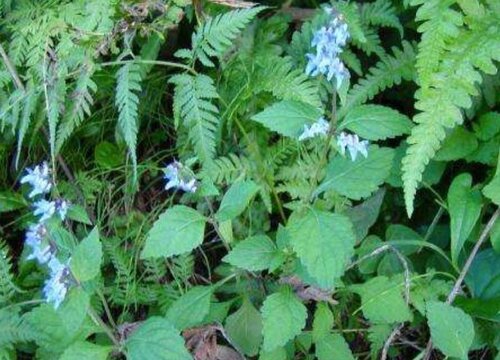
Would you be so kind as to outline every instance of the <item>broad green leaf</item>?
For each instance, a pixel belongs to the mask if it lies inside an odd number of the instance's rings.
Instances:
[[[383,140],[410,133],[413,123],[408,117],[391,108],[379,105],[361,105],[349,111],[340,125],[339,129],[347,129],[357,134],[362,138],[375,141],[379,140]]]
[[[87,317],[87,313],[90,306],[90,296],[80,287],[73,287],[68,293],[65,300],[57,311],[64,323],[67,333],[71,334],[75,334],[82,325]]]
[[[368,235],[362,242],[360,246],[356,249],[356,253],[359,259],[370,254],[378,248],[384,245],[382,241],[378,236],[374,235]],[[374,256],[369,257],[360,263],[357,267],[362,274],[369,274],[374,273],[377,269],[379,263],[384,254],[382,252],[381,254]]]
[[[241,307],[234,313],[227,317],[225,325],[225,329],[232,342],[247,356],[254,356],[258,354],[261,342],[262,342],[262,317],[249,300],[245,299]]]
[[[351,199],[358,200],[370,196],[385,180],[389,175],[392,165],[394,151],[389,148],[379,148],[375,146],[370,146],[367,159],[360,155],[354,162],[349,158],[338,155],[334,157],[328,165],[326,171],[326,177],[315,192],[316,195],[328,190],[332,190]]]
[[[398,224],[392,224],[387,227],[386,233],[386,241],[402,241],[400,242],[409,241],[413,242],[416,241],[423,241],[422,236],[410,228],[404,225]],[[403,244],[397,247],[404,255],[409,255],[419,250],[418,248],[413,245],[406,247]]]
[[[472,294],[476,298],[488,299],[500,297],[500,255],[496,253],[493,249],[485,249],[477,254],[466,276],[465,281]]]
[[[2,191],[0,194],[0,213],[7,212],[23,208],[29,205],[22,195],[18,193],[10,191]]]
[[[455,177],[449,189],[448,196],[448,201],[450,217],[451,241],[451,254],[453,262],[456,264],[461,250],[465,242],[471,233],[480,215],[481,209],[481,195],[478,189],[472,189],[472,179],[471,175],[465,173]]]
[[[463,359],[467,359],[469,350],[472,344],[474,337],[474,326],[471,317],[458,308],[452,306],[445,303],[432,301],[427,304],[427,316],[431,334],[431,338],[435,346],[447,356]]]
[[[103,141],[96,146],[94,154],[95,161],[98,166],[105,169],[113,169],[118,167],[123,164],[124,158],[123,153],[116,145],[106,141]]]
[[[281,291],[268,296],[264,302],[261,309],[263,320],[263,350],[267,352],[273,351],[277,348],[282,347],[296,336],[300,334],[306,323],[307,313],[307,309],[293,293],[290,288],[285,288]]]
[[[283,347],[279,347],[269,352],[261,352],[259,356],[259,360],[287,360],[288,356],[286,351]]]
[[[85,209],[81,206],[75,204],[71,204],[68,210],[67,214],[68,218],[74,221],[82,223],[88,225],[92,225],[92,223]]]
[[[430,301],[435,301],[444,300],[450,292],[453,286],[451,282],[440,279],[433,279],[429,277],[422,279],[417,279],[412,281],[412,286],[410,299],[412,304],[421,314],[425,316],[426,310],[426,303]]]
[[[132,360],[192,360],[191,356],[185,347],[184,340],[168,320],[158,317],[150,317],[134,331],[126,341],[126,347],[127,359]]]
[[[370,228],[377,220],[385,193],[385,189],[380,189],[363,203],[347,209],[344,214],[347,215],[353,224],[354,230],[356,234],[356,240],[360,241],[366,237]]]
[[[291,101],[287,100],[276,103],[257,114],[252,117],[252,120],[258,122],[267,128],[282,135],[294,138],[298,138],[304,129],[304,125],[309,125],[317,121],[322,115],[321,110],[309,104],[296,101]]]
[[[316,355],[318,360],[329,360],[333,359],[338,360],[354,360],[354,358],[348,344],[342,336],[338,334],[330,334],[316,342]]]
[[[441,147],[434,157],[434,160],[441,161],[452,161],[464,158],[474,152],[478,147],[478,142],[476,136],[472,133],[466,130],[462,127],[457,127],[449,134],[448,134]]]
[[[494,203],[499,206],[500,206],[500,156],[499,156],[495,175],[491,181],[483,188],[483,194],[490,199]]]
[[[94,344],[89,342],[83,341],[78,341],[73,344],[65,350],[59,360],[106,360],[112,349],[112,347],[108,346],[102,346]]]
[[[152,229],[149,231],[144,248],[141,254],[141,258],[147,258],[168,257],[183,254],[194,249],[203,242],[206,219],[200,213],[193,209],[182,205],[177,205],[166,210],[153,225]]]
[[[370,352],[372,356],[372,359],[376,359],[379,352],[383,347],[387,339],[391,335],[393,325],[385,324],[373,324],[368,330],[368,339],[370,343]]]
[[[361,308],[365,317],[369,319],[372,323],[391,323],[409,321],[412,317],[410,310],[403,297],[403,281],[401,277],[395,277],[390,279],[384,276],[378,276],[362,284],[351,286],[352,290],[360,295],[362,303]]]
[[[307,269],[308,273],[314,278],[321,287],[328,289],[332,288],[343,274],[347,264],[354,252],[355,236],[353,230],[352,224],[346,216],[317,210],[308,206],[308,208],[296,211],[291,215],[287,226],[287,231],[290,237],[292,247],[300,259]]]
[[[497,254],[500,254],[500,221],[497,220],[491,230],[490,235],[490,240],[493,248]]]
[[[246,208],[259,189],[259,186],[254,182],[250,180],[246,181],[237,181],[230,187],[224,196],[217,212],[216,215],[217,220],[222,222],[233,219],[242,213]]]
[[[192,288],[173,303],[167,310],[166,317],[177,329],[181,330],[201,324],[209,312],[210,308],[210,300],[213,292],[213,288],[209,286],[197,286]]]
[[[332,328],[334,324],[334,319],[333,314],[326,303],[321,302],[317,304],[317,307],[314,315],[312,331],[313,341],[317,343],[330,334]]]
[[[259,271],[274,267],[273,263],[280,260],[280,253],[270,238],[265,235],[257,235],[246,239],[238,243],[233,250],[222,259],[224,261],[234,266],[250,271]]]
[[[102,245],[99,238],[99,233],[96,226],[91,232],[76,248],[71,258],[70,267],[72,272],[76,279],[82,282],[90,280],[97,276],[99,274],[102,261]]]
[[[483,141],[487,141],[493,138],[496,134],[500,133],[500,113],[496,112],[489,112],[479,117],[479,120],[473,124],[474,131],[479,139]]]

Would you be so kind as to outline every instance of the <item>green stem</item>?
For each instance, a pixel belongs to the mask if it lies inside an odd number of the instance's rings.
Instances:
[[[123,65],[131,63],[151,65],[157,65],[170,67],[182,69],[189,72],[194,75],[197,75],[197,72],[191,67],[178,63],[168,61],[152,60],[121,60],[119,61],[115,61],[100,63],[99,66],[104,67]]]

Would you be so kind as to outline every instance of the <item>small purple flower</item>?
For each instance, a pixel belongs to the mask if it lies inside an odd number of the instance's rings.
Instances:
[[[354,134],[349,134],[342,132],[337,139],[337,144],[339,147],[340,151],[344,156],[346,148],[349,151],[352,161],[355,161],[358,153],[362,154],[366,159],[368,156],[368,151],[369,141],[365,140],[360,141],[358,135]]]
[[[33,169],[29,168],[26,169],[27,174],[21,178],[20,182],[23,184],[27,183],[32,186],[32,190],[28,196],[31,198],[35,197],[36,195],[43,194],[50,192],[52,185],[50,174],[50,169],[47,162],[43,162],[43,163],[34,167]]]
[[[68,290],[69,289],[70,275],[69,267],[61,263],[56,257],[52,257],[48,264],[50,272],[50,276],[48,280],[46,280],[43,290],[44,297],[48,303],[53,303],[55,309],[57,309],[64,300]]]
[[[322,117],[321,117],[314,123],[309,126],[305,125],[304,124],[304,129],[302,133],[299,137],[299,141],[302,141],[306,139],[311,138],[318,136],[318,135],[323,136],[327,135],[330,129],[330,126],[328,122]]]
[[[188,172],[180,162],[175,161],[168,165],[164,170],[164,177],[167,181],[165,188],[167,190],[174,188],[180,189],[186,192],[194,193],[197,189],[197,183],[195,178],[191,176]]]

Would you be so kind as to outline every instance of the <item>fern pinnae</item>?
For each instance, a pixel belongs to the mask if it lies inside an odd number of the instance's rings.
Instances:
[[[122,66],[118,71],[116,76],[117,78],[116,97],[115,102],[119,110],[118,125],[121,131],[130,154],[134,170],[134,178],[137,173],[137,159],[136,152],[138,128],[138,109],[139,99],[138,94],[141,90],[140,65],[130,62]]]

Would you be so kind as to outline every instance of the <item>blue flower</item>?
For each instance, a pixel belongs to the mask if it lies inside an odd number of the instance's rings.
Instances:
[[[35,197],[36,195],[43,194],[50,192],[52,185],[50,174],[50,169],[46,161],[41,164],[36,166],[33,169],[29,168],[26,169],[27,173],[20,181],[23,184],[27,183],[32,186],[32,190],[28,196],[31,198]]]
[[[47,230],[43,224],[37,224],[35,225],[31,225],[26,233],[25,244],[31,248],[31,252],[26,259],[30,260],[34,259],[40,264],[44,264],[48,262],[52,255],[51,246],[43,242],[47,233]]]
[[[180,162],[175,161],[168,165],[164,170],[164,177],[167,181],[165,188],[167,190],[174,188],[177,188],[186,192],[194,193],[197,189],[197,184],[196,179],[188,174],[185,168]]]
[[[310,126],[304,125],[304,129],[302,133],[299,137],[299,141],[302,141],[306,139],[315,137],[319,135],[323,135],[323,136],[327,135],[330,129],[330,126],[328,122],[322,117],[321,118]]]
[[[65,200],[61,199],[54,201],[50,201],[42,199],[34,203],[35,211],[32,213],[36,216],[41,216],[38,223],[42,223],[49,219],[56,213],[59,215],[60,219],[64,221],[67,213],[68,208],[68,204]]]
[[[316,31],[311,42],[311,46],[316,48],[316,54],[306,54],[308,61],[306,68],[306,75],[315,76],[321,74],[325,75],[329,82],[335,77],[337,90],[344,80],[349,77],[349,73],[345,66],[340,59],[339,56],[347,42],[349,35],[346,22],[345,24],[338,15],[335,15],[328,25],[323,27]],[[325,11],[330,14],[334,14],[332,8],[325,8]]]
[[[340,151],[344,156],[346,148],[349,151],[352,161],[355,161],[358,153],[362,154],[366,159],[368,156],[368,151],[369,141],[365,140],[360,141],[358,135],[354,134],[349,134],[342,132],[338,137],[337,141],[337,145],[339,146]]]
[[[50,276],[48,280],[46,280],[43,290],[44,297],[48,303],[53,303],[55,309],[57,309],[64,300],[70,285],[70,274],[69,267],[61,263],[56,257],[52,257],[48,264],[50,272]]]

